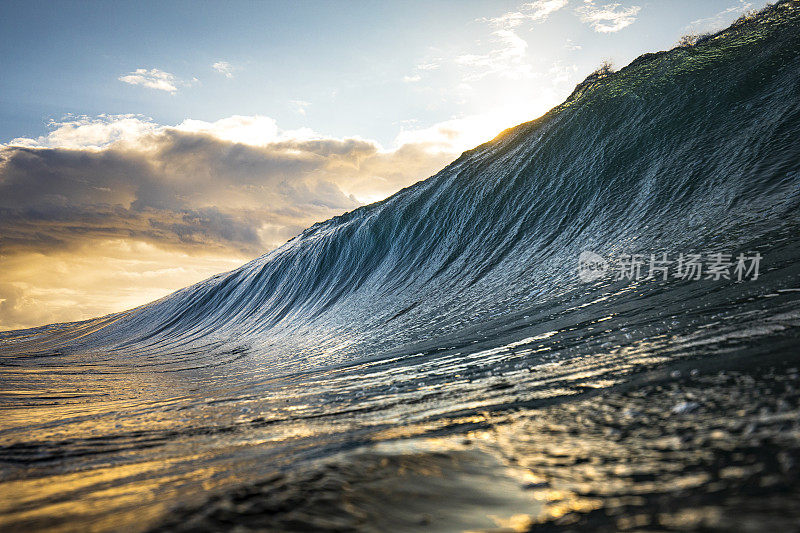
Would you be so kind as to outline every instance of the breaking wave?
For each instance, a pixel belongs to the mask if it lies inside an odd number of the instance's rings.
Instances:
[[[154,493],[183,502],[201,486],[228,487],[370,442],[481,429],[489,424],[476,413],[525,408],[623,382],[656,364],[729,355],[753,357],[791,351],[797,346],[800,317],[800,4],[783,2],[697,43],[640,57],[618,72],[591,75],[560,105],[542,117],[502,132],[493,140],[467,152],[437,174],[382,201],[312,226],[283,246],[231,272],[216,276],[137,309],[80,323],[55,325],[0,335],[0,370],[5,382],[2,406],[37,410],[38,422],[11,415],[0,430],[1,458],[8,465],[71,460],[70,472],[117,465],[115,483],[126,486],[149,480]],[[601,277],[587,282],[578,277],[579,255],[587,250],[613,263],[631,254],[676,258],[680,254],[761,256],[759,276],[712,279]],[[124,498],[115,496],[103,508],[137,522]],[[6,517],[11,525],[42,525],[33,511]],[[78,501],[108,486],[88,485],[62,497]],[[101,512],[94,510],[81,518],[103,530]],[[27,473],[7,476],[24,486]]]

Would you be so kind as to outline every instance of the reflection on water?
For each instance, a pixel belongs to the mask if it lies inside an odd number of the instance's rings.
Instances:
[[[0,531],[208,530],[243,528],[288,531],[527,529],[788,529],[798,519],[800,290],[798,106],[800,2],[784,2],[695,46],[644,56],[613,76],[587,78],[561,107],[465,154],[439,174],[388,199],[316,225],[264,257],[135,310],[82,323],[0,334]],[[759,253],[763,259],[759,280],[579,280],[573,268],[587,249],[608,257],[629,253],[691,252]]]
[[[251,512],[235,506],[228,519],[271,516],[281,524],[333,520],[312,499],[326,495],[351,502],[338,509],[357,528],[437,526],[447,530],[500,527],[524,528],[545,516],[592,511],[603,499],[551,487],[559,462],[540,464],[536,456],[573,458],[581,453],[631,456],[635,449],[629,442],[615,448],[607,433],[563,435],[551,418],[542,418],[542,409],[556,408],[580,419],[590,407],[578,408],[583,398],[652,373],[667,362],[717,360],[736,354],[751,357],[796,344],[800,313],[795,293],[761,288],[735,310],[663,314],[660,320],[618,304],[619,294],[601,298],[586,293],[584,302],[530,312],[522,322],[511,320],[468,338],[378,360],[287,375],[270,375],[254,353],[221,366],[181,371],[165,371],[128,365],[112,356],[99,363],[56,354],[30,361],[18,356],[4,358],[2,381],[0,520],[5,530],[148,529],[166,520],[176,506],[200,522],[214,518],[190,511],[212,495],[241,494]],[[582,474],[593,483],[613,484],[624,467],[600,468],[590,462]],[[294,519],[278,512],[283,504],[295,510]],[[709,480],[689,477],[679,483],[704,483]],[[660,470],[669,458],[651,458]],[[651,298],[667,298],[654,286]],[[686,302],[672,293],[673,302]]]

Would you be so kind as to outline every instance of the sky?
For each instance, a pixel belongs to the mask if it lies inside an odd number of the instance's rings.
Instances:
[[[136,307],[221,271],[227,271],[282,244],[309,225],[378,200],[435,173],[463,151],[493,138],[503,129],[536,118],[565,99],[582,79],[606,61],[621,68],[640,54],[672,48],[682,36],[720,30],[747,11],[763,8],[765,1],[719,0],[604,1],[596,0],[332,2],[39,2],[4,0],[0,10],[0,331],[84,319]]]

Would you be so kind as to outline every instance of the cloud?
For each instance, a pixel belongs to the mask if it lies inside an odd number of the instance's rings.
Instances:
[[[710,17],[698,19],[691,22],[685,29],[700,32],[709,32],[721,29],[728,26],[735,18],[747,12],[753,8],[752,4],[743,0],[739,0],[737,3],[721,11]]]
[[[312,104],[306,101],[300,100],[291,100],[289,103],[293,106],[296,112],[301,115],[306,115],[306,109]]]
[[[603,33],[613,33],[621,30],[635,22],[636,16],[641,9],[639,6],[623,7],[618,3],[614,3],[597,6],[594,0],[584,0],[584,5],[577,9],[582,22],[589,24],[596,32]]]
[[[281,134],[275,119],[261,115],[247,116],[236,115],[211,122],[188,118],[173,128],[176,130],[188,133],[199,133],[206,134],[221,140],[256,146],[262,146],[279,139]]]
[[[100,149],[112,143],[135,140],[156,130],[159,127],[148,118],[133,114],[113,115],[102,114],[93,118],[81,115],[68,115],[60,121],[50,121],[48,125],[51,129],[48,135],[39,137],[35,139],[25,138],[12,139],[8,145],[35,147],[58,147],[72,149]]]
[[[144,136],[137,145],[118,143],[99,150],[53,148],[9,147],[0,151],[0,246],[4,253],[24,248],[42,251],[75,248],[92,239],[129,238],[167,248],[230,251],[241,254],[256,254],[279,244],[307,225],[361,205],[353,196],[344,193],[335,181],[348,185],[347,173],[356,173],[359,160],[377,152],[377,147],[368,141],[327,139],[282,141],[259,146],[235,143],[202,133],[169,128]],[[257,232],[264,223],[285,228],[279,242],[262,242]]]
[[[517,27],[526,22],[543,22],[553,13],[563,8],[568,4],[568,0],[535,0],[533,2],[522,4],[518,10],[505,13],[499,17],[479,19],[501,29],[509,29]]]
[[[32,323],[49,323],[56,317],[41,301],[25,290],[25,286],[8,282],[0,282],[0,316],[4,325],[11,327],[25,327]],[[75,320],[80,319],[76,315]]]
[[[140,68],[126,75],[120,76],[117,80],[133,85],[137,85],[156,90],[160,90],[175,94],[179,85],[185,85],[185,83],[178,79],[175,75],[155,68],[148,70],[144,68]]]
[[[428,72],[432,71],[437,70],[441,67],[442,58],[437,58],[430,60],[417,64],[414,69],[418,71]],[[422,80],[422,75],[418,73],[407,75],[402,78],[403,83],[414,83],[418,82]]]
[[[229,63],[225,61],[216,61],[212,66],[213,69],[219,73],[223,74],[226,78],[230,79],[233,78],[233,66]]]
[[[568,5],[568,0],[537,0],[521,5],[517,10],[504,13],[496,17],[478,19],[479,22],[487,22],[492,29],[490,41],[496,45],[484,53],[459,54],[453,61],[463,69],[463,80],[474,81],[493,76],[515,80],[528,79],[538,77],[528,59],[528,42],[521,37],[519,32],[524,24],[543,23],[554,13]]]
[[[455,57],[455,63],[467,69],[464,74],[464,80],[473,81],[481,79],[491,75],[496,75],[510,79],[522,79],[533,75],[532,66],[526,62],[528,43],[513,30],[509,29],[501,29],[493,32],[494,42],[499,43],[498,47],[484,54],[465,54]]]
[[[177,288],[202,280],[216,273],[233,269],[245,261],[247,257],[187,254],[180,252],[167,252],[146,243],[120,239],[95,242],[79,251],[63,252],[55,251],[44,255],[33,251],[0,255],[0,330],[16,329],[57,322],[83,320],[138,306],[143,303],[165,296]]]
[[[278,246],[314,223],[380,199],[436,172],[456,156],[453,145],[427,143],[420,137],[388,150],[368,139],[323,137],[310,130],[283,130],[268,116],[234,116],[212,122],[188,120],[174,126],[160,125],[147,118],[133,115],[105,115],[97,117],[71,117],[51,124],[50,134],[34,139],[18,139],[0,147],[0,329],[31,326],[47,322],[82,319],[139,305],[225,268],[229,268]],[[138,293],[131,291],[126,272],[150,273],[180,267],[191,271],[191,277],[173,276]],[[78,292],[66,294],[63,287],[75,285],[72,275],[86,281]],[[93,287],[88,272],[106,281]],[[143,263],[135,255],[144,250],[148,259]],[[62,264],[62,271],[48,270]]]

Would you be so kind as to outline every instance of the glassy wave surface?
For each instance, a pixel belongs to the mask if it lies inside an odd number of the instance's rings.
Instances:
[[[781,2],[695,44],[640,57],[617,73],[599,71],[582,82],[562,105],[464,154],[441,172],[386,199],[311,227],[283,246],[243,266],[136,309],[98,319],[0,334],[0,530],[218,530],[238,526],[256,530],[422,530],[659,527],[669,529],[726,528],[773,521],[778,526],[794,523],[798,498],[800,297],[800,2]]]

